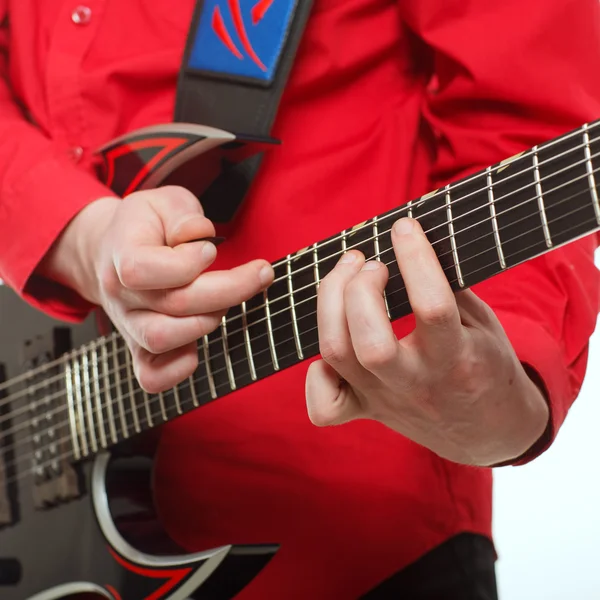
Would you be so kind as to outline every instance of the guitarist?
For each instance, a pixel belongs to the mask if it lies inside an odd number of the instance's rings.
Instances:
[[[125,131],[170,120],[178,71],[194,0],[0,0],[1,33],[0,144],[0,276],[33,306],[68,321],[81,321],[93,307],[101,305],[128,342],[141,386],[152,392],[168,388],[192,374],[196,365],[195,340],[215,328],[225,311],[268,286],[273,277],[270,261],[600,116],[600,12],[597,0],[507,0],[493,3],[470,0],[316,0],[272,133],[286,143],[268,155],[222,246],[196,240],[218,234],[191,193],[175,186],[118,198],[95,178],[92,151]],[[156,460],[156,499],[166,528],[190,552],[226,543],[280,542],[279,553],[239,596],[240,600],[389,598],[490,600],[497,597],[491,536],[491,466],[527,464],[550,446],[581,386],[599,303],[599,279],[592,260],[597,241],[592,235],[454,296],[419,224],[403,218],[392,233],[396,255],[415,316],[389,325],[382,296],[388,270],[357,252],[348,253],[320,286],[318,313],[322,360],[306,361],[163,427]],[[272,7],[263,1],[241,4],[243,19]],[[229,31],[232,48],[249,61],[244,44]],[[219,4],[221,12],[241,5],[233,0]]]

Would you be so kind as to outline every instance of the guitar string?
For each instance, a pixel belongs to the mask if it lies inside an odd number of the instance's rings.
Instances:
[[[139,410],[133,403],[135,399],[135,394],[141,392],[141,389],[132,392],[121,393],[121,401],[125,402],[129,401],[133,408],[125,410],[125,415],[130,415]],[[51,445],[58,445],[73,439],[71,434],[58,440],[52,441],[37,449],[37,451],[41,451],[48,450]],[[207,377],[194,378],[190,377],[179,384],[181,391],[185,391],[184,385],[188,385],[191,387],[193,384],[202,382]],[[13,450],[24,445],[32,440],[33,436],[29,437],[29,438],[22,440],[15,444],[6,445],[6,448]],[[97,418],[93,420],[95,429],[99,431],[98,427],[102,425],[102,430],[106,430],[106,425],[110,425],[110,420],[104,420],[104,416],[100,423]],[[482,266],[466,274],[465,277],[468,277],[479,271],[495,265],[496,261]],[[510,258],[519,254],[530,248],[534,247],[541,242],[537,242],[506,257]],[[32,453],[12,463],[7,462],[7,465],[14,466],[19,463],[28,458],[31,458],[35,455]],[[195,394],[198,399],[210,395],[210,391],[208,390],[202,392],[195,392]],[[392,306],[391,305],[390,310],[400,308],[410,303],[407,300],[400,303]],[[569,213],[551,221],[551,222],[555,222],[583,209],[582,207]],[[56,424],[49,429],[53,430],[59,427],[63,427],[69,424],[69,421],[63,421],[62,423]],[[221,383],[215,383],[216,387],[224,387],[230,391],[232,390],[228,386],[228,381]],[[47,464],[51,464],[52,460],[60,460],[66,456],[74,454],[70,450],[68,455],[63,454],[59,457],[55,457]],[[160,412],[151,414],[152,420],[162,416],[162,411]],[[258,367],[258,369],[271,368],[273,367],[268,363]],[[563,233],[581,226],[581,223],[562,231]],[[279,359],[283,360],[291,356],[296,355],[296,352],[292,352]],[[598,225],[596,229],[600,228],[597,222],[595,218],[587,222]],[[315,342],[307,345],[304,349],[306,350],[319,342]],[[284,344],[293,340],[293,338],[289,338],[286,340],[279,343]],[[48,432],[46,429],[45,432],[39,432],[36,434],[41,436]],[[308,333],[316,329],[316,327],[313,327],[304,333]],[[98,391],[106,393],[107,389],[105,387]],[[100,405],[100,408],[107,408],[109,404]],[[257,352],[257,355],[269,350],[267,349]],[[456,283],[458,279],[450,280],[450,283]],[[110,390],[117,386],[110,385],[108,390]],[[81,432],[78,432],[78,441],[81,436]],[[239,361],[235,364],[239,364],[246,361]],[[87,429],[87,423],[84,424],[84,429]],[[530,232],[526,232],[517,237],[524,235]],[[585,233],[585,235],[589,235],[591,231]],[[90,455],[89,451],[84,458]],[[146,407],[140,407],[143,411]],[[226,369],[221,369],[218,371],[223,371]],[[84,419],[84,415],[82,415],[81,419]],[[88,440],[88,446],[91,446]],[[101,444],[96,444],[100,447],[101,447]],[[541,229],[541,226],[536,229]],[[510,241],[517,238],[512,238]],[[98,406],[97,404],[94,408]]]
[[[424,200],[418,199],[394,209],[389,213],[384,213],[348,229],[321,244],[317,243],[317,250],[321,250],[324,246],[334,242],[342,241],[346,238],[350,238],[365,229],[372,229],[374,225],[374,219],[379,223],[394,216],[399,213],[414,209],[433,199],[441,199],[448,193],[453,193],[452,184],[446,186],[426,196]],[[443,210],[467,199],[504,183],[509,179],[522,175],[528,174],[548,162],[559,159],[570,153],[582,149],[579,147],[562,153],[548,160],[539,162],[537,166],[533,165],[509,176],[504,179],[477,189],[465,195],[451,200],[416,218],[421,219],[435,213]],[[288,262],[298,259],[314,250],[313,244],[271,265],[275,268],[287,265]],[[585,158],[560,169],[540,179],[541,183],[551,178],[589,162],[589,159]],[[535,186],[537,182],[533,181],[496,198],[495,202],[512,196]],[[313,269],[315,265],[327,260],[332,256],[327,256],[293,271],[295,276],[305,270]],[[488,208],[490,204],[486,204],[471,210],[454,219],[453,223],[483,208]],[[427,230],[427,234],[448,225],[448,222],[442,222]],[[352,249],[363,243],[373,240],[376,236],[372,236],[353,246],[348,246],[348,250]],[[273,284],[287,280],[287,273],[278,278],[274,279]],[[481,178],[485,178],[488,174],[484,170],[477,175]],[[248,311],[248,315],[254,310],[259,310],[263,306],[258,306]],[[599,157],[600,153],[591,155],[591,159]],[[544,192],[546,194],[554,190],[549,190]],[[600,140],[599,136],[594,141]],[[582,177],[588,177],[587,173]],[[581,146],[585,148],[585,144]]]
[[[63,373],[45,381],[27,388],[11,395],[8,399],[13,401],[18,398],[25,396],[36,388],[42,388],[65,378]],[[24,406],[0,418],[0,424],[4,421],[14,418],[19,415],[33,409],[31,406]],[[517,223],[530,218],[534,218],[538,215],[528,215],[510,223],[505,227],[499,228],[499,232],[513,226]],[[477,222],[470,226],[455,232],[455,236],[475,226],[480,225],[494,219],[490,217],[483,221]],[[461,245],[457,248],[463,249],[467,246],[482,238],[491,236],[494,233],[490,232],[478,238],[472,239]],[[552,206],[557,206],[572,199],[581,193],[587,193],[588,189],[582,192],[563,198]],[[367,259],[368,260],[381,258],[388,253],[393,252],[393,248],[389,248]],[[519,207],[527,202],[533,201],[537,198],[531,198],[509,209],[496,214],[497,217]],[[52,396],[46,397],[37,402],[37,406],[54,398],[63,394],[65,392],[60,392]],[[283,309],[271,314],[271,318],[277,315],[290,311],[290,304]],[[294,307],[296,307],[307,301],[314,300],[317,296],[312,296],[303,300],[297,302]],[[230,353],[235,350],[244,347],[246,343],[241,343],[228,349]],[[477,257],[481,253],[468,257],[461,261],[461,266],[470,260]],[[237,333],[243,333],[244,329],[227,332],[227,338]],[[274,328],[272,333],[284,327],[289,327],[288,323]],[[111,349],[107,354],[106,359],[115,358]],[[439,255],[438,259],[451,254],[450,250]],[[264,333],[254,338],[254,342],[269,334]],[[301,290],[316,285],[314,283],[294,291],[296,293]],[[213,360],[224,355],[225,352],[211,356]],[[313,312],[300,317],[297,321],[298,322],[305,317],[312,316]],[[212,341],[209,343],[218,343],[223,341],[222,337]],[[266,317],[251,324],[252,326],[266,320]],[[441,242],[450,239],[451,235],[436,241]],[[493,251],[496,247],[495,245],[493,248],[489,248],[483,252]],[[109,369],[106,375],[110,375],[115,372]],[[393,264],[395,261],[394,259],[385,265]],[[590,210],[587,205],[581,208]],[[49,414],[54,413],[61,409],[59,408]],[[502,243],[507,243],[512,240],[506,240]],[[114,344],[114,336],[119,334],[112,334]],[[280,299],[275,299],[273,303],[277,302]],[[117,349],[117,356],[121,349]],[[390,280],[396,276],[391,275]],[[489,208],[489,206],[485,206],[481,208]],[[549,193],[553,190],[550,190],[546,193]],[[20,426],[26,426],[26,423]]]
[[[41,389],[59,381],[64,378],[64,374],[62,373],[37,384],[34,384],[9,396],[5,401],[12,401],[28,395],[34,391]],[[17,416],[39,407],[44,402],[48,402],[56,397],[60,397],[64,392],[59,392],[50,396],[46,396],[42,399],[38,401],[34,407],[28,406],[24,406],[16,409],[0,418],[0,423],[13,419]],[[499,233],[508,227],[512,227],[516,224],[524,220],[534,218],[538,215],[528,215],[512,222],[505,227],[499,227]],[[478,240],[493,235],[491,231],[475,239],[471,239],[459,247],[461,250]],[[473,227],[481,225],[488,221],[493,220],[493,217],[488,217],[486,220],[475,223],[456,232],[455,236]],[[393,252],[393,248],[389,248],[373,256],[366,259],[369,260],[382,258],[388,253]],[[500,216],[528,202],[534,201],[536,198],[530,198],[525,201],[508,209],[508,210],[497,213],[496,217]],[[289,303],[285,308],[270,314],[271,318],[281,314],[286,313],[291,310]],[[314,300],[317,296],[311,296],[295,303],[295,308],[308,301]],[[237,349],[245,347],[245,342],[228,348],[230,353]],[[553,206],[557,206],[572,199],[575,196],[571,195],[562,199]],[[106,352],[105,360],[109,360],[115,357],[112,349]],[[311,284],[294,290],[294,295],[304,289],[315,286],[314,281]],[[244,333],[243,328],[226,333],[228,338],[237,333]],[[283,324],[272,329],[273,334],[284,327],[288,327],[290,324]],[[268,335],[268,331],[255,337],[253,341],[255,343],[260,339]],[[119,341],[118,334],[112,334],[112,345]],[[452,249],[439,255],[438,260],[452,253]],[[451,239],[452,235],[438,240],[431,245]],[[251,324],[251,327],[259,323],[266,321],[266,316]],[[224,352],[211,356],[212,360],[224,356]],[[210,343],[218,343],[223,341],[222,337],[210,341]],[[462,265],[479,255],[463,259]],[[305,317],[311,316],[311,314],[303,315],[295,322],[298,322]],[[27,427],[27,421],[20,424],[19,428]],[[110,375],[115,372],[109,368],[106,375]],[[60,407],[54,411],[50,411],[50,415],[59,410],[65,410]],[[489,206],[484,206],[480,209],[489,209]],[[273,304],[277,302],[281,299],[274,299]],[[117,348],[116,353],[117,355],[121,349]],[[493,251],[493,247],[485,251]],[[13,430],[8,433],[14,433],[14,428]],[[391,275],[390,280],[395,277]],[[71,354],[70,359],[74,356]],[[393,260],[389,264],[393,264]]]
[[[512,163],[524,158],[526,154],[536,148],[538,153],[578,135],[582,136],[600,126],[600,119],[591,124],[587,123],[573,131],[560,137],[521,152],[488,168],[497,170],[509,167]],[[572,152],[578,151],[600,140],[600,136],[595,138],[590,137],[588,142],[583,143],[552,157],[538,163],[538,167],[548,164],[563,157]],[[472,174],[463,180],[450,184],[452,191],[475,180],[487,176],[486,170]],[[535,170],[535,164],[509,175],[503,179],[502,183]],[[424,195],[426,201],[446,193],[443,187]],[[490,186],[486,186],[457,199],[457,201],[486,190]],[[342,233],[329,240],[325,240],[319,248],[341,239]],[[384,214],[383,218],[391,217],[407,206],[403,205],[397,209],[393,209],[389,214]],[[286,259],[282,259],[272,266],[280,266],[286,263]],[[355,232],[370,225],[365,223],[357,227]],[[412,201],[413,206],[418,205],[422,198]],[[598,155],[592,155],[592,158]]]
[[[26,389],[22,391],[4,398],[0,402],[0,408],[4,405],[14,400],[53,382],[53,377],[48,380],[43,381],[38,384],[31,385]],[[447,227],[450,223],[454,224],[463,218],[480,210],[489,210],[491,203],[487,203],[460,215],[453,219],[445,221],[425,231],[426,234],[441,227]],[[269,300],[271,305],[290,298],[298,293],[314,286],[314,282],[311,283],[275,298]],[[590,173],[586,173],[559,185],[544,192],[545,195],[552,193],[579,180],[589,178]],[[378,239],[391,231],[387,229],[383,229],[382,231],[371,237],[361,241],[353,246],[347,247],[346,251],[359,247],[360,245]],[[468,230],[494,220],[492,216],[463,228],[453,233],[454,237]],[[499,217],[520,207],[527,203],[537,199],[537,194],[536,197],[529,198],[505,210],[496,213],[495,218]],[[324,258],[318,261],[314,261],[307,265],[306,268],[314,268],[317,263],[335,258],[344,251],[339,251],[335,254]],[[231,326],[231,324],[243,315],[239,314],[231,317],[227,319],[226,325]],[[452,238],[453,236],[449,235],[433,242],[432,246],[439,244]],[[288,306],[270,315],[271,318],[289,310],[289,306]],[[472,243],[485,236],[480,236],[461,245],[462,249]],[[89,352],[88,343],[79,348],[79,352]],[[315,298],[309,297],[296,303],[296,307]],[[8,384],[15,385],[19,378],[19,376],[6,382],[8,388]],[[265,306],[266,305],[262,304],[248,311],[246,315]],[[237,333],[243,332],[243,328],[228,332],[228,335],[233,335]],[[505,198],[511,194],[508,194],[494,199],[494,204]],[[264,317],[252,323],[254,325],[266,321],[268,317]],[[526,190],[533,187],[534,183],[525,186],[516,191]],[[451,253],[451,250],[440,255],[439,258]],[[380,256],[391,250],[387,249],[380,253]],[[556,206],[564,201],[564,199],[554,204]],[[424,217],[432,213],[426,213],[418,218]],[[112,359],[112,350],[107,357]],[[96,342],[103,342],[103,338],[99,338]],[[65,362],[65,356],[59,360]],[[514,222],[505,227],[509,227],[515,224]],[[4,419],[0,417],[0,425]],[[294,272],[295,276],[301,269]],[[55,380],[59,379],[63,376],[58,376]],[[66,360],[71,359],[67,355]],[[567,201],[573,197],[568,197]],[[574,168],[575,165],[568,168]],[[2,390],[2,386],[0,386],[0,391]],[[504,227],[499,229],[500,232]],[[548,177],[556,175],[556,173]],[[489,235],[493,235],[491,231]],[[377,258],[376,256],[370,258]]]
[[[0,392],[28,378],[42,374],[47,370],[66,362],[67,357],[61,357],[37,367],[6,382],[0,383]],[[446,189],[442,188],[411,201],[386,214],[382,215],[381,220],[410,210],[446,193]],[[600,126],[600,120],[590,125],[585,125],[580,128],[561,137],[541,145],[538,149],[537,153],[577,135],[585,135],[587,126],[587,133]],[[571,153],[584,149],[599,140],[599,136],[552,157],[538,163],[538,167],[554,162]],[[372,227],[372,223],[366,222],[322,242],[320,248],[343,239],[347,231],[356,233],[364,228]],[[524,157],[527,153],[532,151],[531,148],[506,160],[496,164],[493,168],[497,173],[499,169],[508,168],[512,163]],[[450,185],[452,194],[457,189],[476,179],[486,176],[486,171],[480,171],[474,175]],[[537,168],[533,165],[509,175],[495,185],[505,182],[512,178],[532,172]],[[466,195],[451,200],[450,204],[455,204],[475,194],[488,190],[491,187],[487,185]],[[562,171],[589,162],[600,154],[596,153],[587,158],[561,170]],[[441,210],[448,209],[446,204],[418,217],[423,218]],[[273,268],[287,263],[287,258],[272,263]],[[508,193],[495,199],[496,202],[511,195],[519,190]],[[554,173],[541,179],[540,183],[556,174]],[[265,306],[260,306],[253,309],[257,310]],[[331,257],[324,257],[321,261],[326,260]],[[306,267],[312,268],[314,263]],[[597,171],[592,169],[593,174]]]
[[[6,479],[5,483],[8,485],[27,477],[35,475],[33,469],[44,469],[51,466],[56,461],[62,461],[66,459],[74,458],[73,450],[69,450],[46,461],[35,465],[32,469]],[[7,470],[16,469],[17,465],[32,459],[36,456],[33,452],[10,462],[7,461]],[[62,445],[71,441],[71,436],[67,436],[53,442],[55,445]],[[271,365],[266,364],[259,366],[257,370],[263,369],[268,367],[272,368]],[[481,267],[472,272],[467,275],[468,276],[493,264]],[[407,304],[406,301],[390,308],[395,309]],[[281,358],[283,360],[288,357],[296,355],[296,352],[292,352]],[[313,346],[318,345],[318,342],[313,342],[304,349],[307,350]],[[228,383],[224,382],[217,386],[228,388]],[[81,459],[91,458],[94,452],[88,454]],[[160,412],[153,415],[153,418],[161,416]],[[39,450],[48,450],[49,444]],[[597,221],[594,219],[589,222],[597,225]],[[564,231],[579,227],[579,224]],[[205,393],[199,395],[210,395],[207,390]],[[596,226],[595,230],[600,230],[600,226]],[[521,250],[515,254],[519,254],[524,250]],[[105,450],[104,448],[97,451],[100,452]],[[454,284],[457,280],[452,281]],[[514,255],[510,255],[509,258]]]

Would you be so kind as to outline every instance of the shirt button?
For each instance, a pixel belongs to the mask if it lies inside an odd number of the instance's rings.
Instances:
[[[72,13],[71,17],[73,22],[78,25],[86,25],[91,21],[92,12],[90,8],[84,5],[80,5],[75,8]]]
[[[77,146],[76,147],[72,147],[69,151],[70,158],[74,161],[72,162],[78,163],[81,159],[83,155],[84,151],[83,147]]]

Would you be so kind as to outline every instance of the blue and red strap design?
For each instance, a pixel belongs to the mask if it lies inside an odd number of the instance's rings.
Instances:
[[[186,67],[228,78],[242,77],[264,85],[273,81],[295,11],[297,4],[296,0],[204,0],[198,16],[198,22],[188,56]]]

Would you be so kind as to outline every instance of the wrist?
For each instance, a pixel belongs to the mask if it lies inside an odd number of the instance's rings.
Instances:
[[[490,454],[482,459],[481,466],[493,467],[511,464],[525,455],[534,447],[544,435],[547,430],[550,419],[550,410],[543,389],[524,371],[522,380],[519,386],[520,390],[507,399],[498,422],[504,424],[501,428],[502,433],[498,439],[498,445]]]
[[[87,205],[69,222],[40,263],[35,272],[39,275],[45,277],[72,289],[90,303],[100,305],[100,288],[96,271],[96,257],[106,231],[120,202],[119,198],[109,197],[103,197]]]

